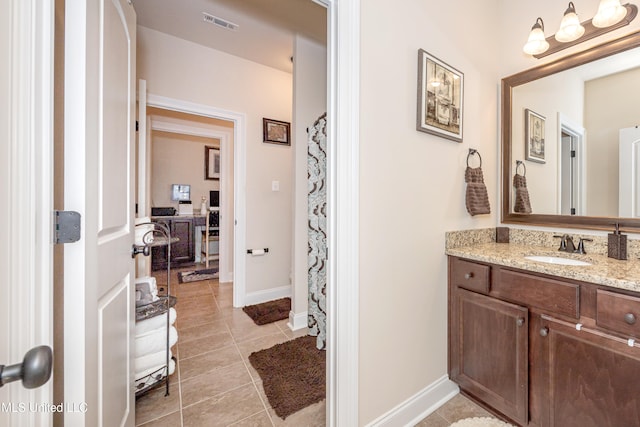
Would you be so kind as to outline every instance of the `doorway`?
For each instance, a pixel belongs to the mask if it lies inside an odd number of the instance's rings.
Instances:
[[[586,205],[586,174],[585,170],[586,160],[584,129],[573,122],[561,114],[558,115],[559,135],[559,159],[558,166],[560,180],[559,178],[558,205],[560,210],[559,214],[564,215],[585,215]]]
[[[219,255],[218,264],[220,283],[233,282],[233,219],[234,215],[233,150],[234,122],[148,106],[146,110],[148,133],[146,160],[149,180],[145,191],[148,202],[144,206],[171,206],[170,194],[167,190],[173,182],[188,182],[191,186],[191,199],[194,213],[201,212],[201,202],[205,203],[207,212],[216,207],[219,208],[219,247],[216,251]],[[220,151],[220,170],[219,177],[211,178],[205,172],[206,161],[205,147],[214,147]],[[194,232],[195,262],[203,261],[200,235],[201,227]],[[212,205],[211,192],[215,192],[217,199]],[[139,213],[148,217],[149,211]]]
[[[229,179],[220,181],[221,215],[220,256],[220,282],[234,282],[233,293],[234,307],[244,307],[245,291],[244,251],[246,250],[244,221],[246,200],[245,194],[237,189],[244,188],[244,115],[207,106],[148,94],[146,98],[146,104],[142,103],[138,107],[146,112],[141,118],[148,112],[164,120],[148,120],[139,135],[140,141],[138,151],[144,153],[144,159],[140,156],[139,170],[148,168],[151,157],[148,149],[149,143],[146,138],[152,134],[154,125],[156,130],[160,130],[220,139],[222,165],[222,176],[226,175]],[[139,187],[138,200],[145,200],[148,214],[152,203],[150,175],[148,171],[143,177],[139,173],[139,179],[146,182]],[[149,132],[143,132],[147,124],[151,125]],[[141,80],[141,87],[147,87]],[[185,123],[192,123],[187,127]]]

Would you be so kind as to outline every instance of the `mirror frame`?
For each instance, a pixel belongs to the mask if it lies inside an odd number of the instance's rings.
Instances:
[[[623,228],[633,232],[640,232],[640,219],[609,217],[581,216],[538,214],[518,214],[511,212],[510,208],[513,203],[513,197],[511,184],[513,172],[511,163],[512,131],[512,92],[513,88],[540,78],[638,47],[640,47],[640,31],[636,31],[620,38],[595,46],[591,48],[521,72],[502,79],[501,106],[502,134],[502,223],[568,228],[603,229],[610,230],[616,222]]]

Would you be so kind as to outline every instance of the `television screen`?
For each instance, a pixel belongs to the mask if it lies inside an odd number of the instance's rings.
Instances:
[[[178,184],[172,184],[172,201],[187,201],[191,200],[190,197],[190,185]]]

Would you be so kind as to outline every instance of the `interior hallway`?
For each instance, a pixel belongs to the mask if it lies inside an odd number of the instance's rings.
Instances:
[[[147,427],[166,426],[257,426],[325,426],[325,400],[310,406],[282,420],[273,411],[264,394],[260,378],[247,359],[251,353],[306,334],[306,330],[291,332],[284,320],[258,327],[241,309],[232,307],[233,285],[229,283],[219,284],[218,279],[179,284],[177,278],[178,270],[172,270],[171,293],[177,297],[177,317],[175,326],[178,331],[178,341],[172,350],[177,358],[176,372],[171,376],[170,396],[164,397],[165,387],[161,386],[136,400],[136,424]],[[153,273],[157,280],[159,288],[166,283],[166,271]],[[203,264],[182,270],[205,269]]]

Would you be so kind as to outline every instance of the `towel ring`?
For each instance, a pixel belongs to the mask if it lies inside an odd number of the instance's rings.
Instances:
[[[482,159],[479,152],[475,149],[470,148],[469,151],[466,161],[466,164],[468,168],[469,166],[469,159],[472,155],[476,155],[479,157],[480,163],[480,169],[482,166]]]
[[[524,172],[522,176],[526,176],[526,166],[524,162],[520,160],[516,160],[516,165],[517,163],[516,170],[516,174],[518,174],[518,169],[522,164]]]

